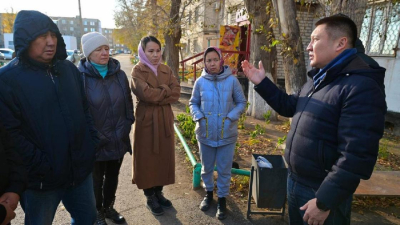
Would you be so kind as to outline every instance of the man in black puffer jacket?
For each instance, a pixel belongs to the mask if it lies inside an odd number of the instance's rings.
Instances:
[[[0,80],[5,83],[0,88],[0,119],[3,123],[23,160],[28,172],[28,188],[21,197],[21,205],[25,212],[25,223],[46,225],[52,223],[58,204],[62,201],[66,209],[70,212],[72,219],[72,224],[94,224],[96,214],[92,178],[91,174],[95,157],[95,146],[97,142],[97,132],[93,126],[79,70],[70,62],[64,59],[67,57],[64,41],[56,25],[48,16],[36,11],[23,11],[18,12],[14,25],[14,44],[18,56],[6,66],[0,69]]]
[[[303,220],[309,224],[350,224],[350,218],[352,195],[358,186],[361,179],[370,179],[377,157],[379,145],[379,141],[383,134],[386,109],[384,82],[385,69],[379,66],[375,61],[356,49],[357,31],[356,26],[352,20],[347,17],[337,15],[321,19],[316,23],[316,27],[311,36],[311,41],[307,49],[309,53],[311,66],[315,68],[308,73],[310,79],[297,94],[289,95],[279,90],[269,79],[265,78],[264,71],[260,62],[260,69],[256,69],[246,61],[242,63],[245,74],[256,85],[255,90],[280,114],[287,117],[293,117],[290,131],[286,143],[285,158],[289,167],[288,185],[287,189],[288,197],[290,224],[303,224]]]

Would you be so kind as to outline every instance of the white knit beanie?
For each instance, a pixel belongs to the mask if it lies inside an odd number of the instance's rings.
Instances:
[[[85,57],[87,57],[97,48],[104,45],[109,46],[109,43],[106,37],[101,34],[97,32],[90,32],[85,34],[84,34],[81,39],[82,47]]]

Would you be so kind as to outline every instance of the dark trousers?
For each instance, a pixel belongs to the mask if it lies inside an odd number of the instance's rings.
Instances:
[[[303,217],[306,212],[299,209],[299,208],[315,197],[316,190],[310,187],[304,185],[292,179],[289,173],[287,181],[288,208],[289,214],[289,225],[307,225],[307,223],[303,221]],[[343,202],[335,209],[330,211],[330,213],[326,220],[325,219],[324,225],[346,225],[350,224],[351,208],[352,196],[351,196]]]
[[[163,188],[163,186],[157,186],[147,189],[143,189],[145,196],[151,196],[153,195],[157,192],[162,192]]]
[[[97,210],[100,210],[102,207],[107,208],[111,206],[115,200],[115,196],[118,184],[118,177],[123,158],[118,160],[102,161],[96,161],[94,165],[93,174],[93,184]]]

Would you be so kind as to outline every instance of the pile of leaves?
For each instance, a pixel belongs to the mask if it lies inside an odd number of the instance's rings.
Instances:
[[[392,207],[400,208],[400,198],[396,197],[373,197],[359,196],[355,196],[353,199],[352,205],[353,209],[359,210],[366,209],[370,210],[378,206],[381,208],[385,208]]]

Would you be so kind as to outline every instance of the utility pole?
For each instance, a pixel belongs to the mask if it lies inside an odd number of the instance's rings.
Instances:
[[[82,53],[83,51],[81,41],[81,37],[82,37],[84,33],[83,32],[83,22],[82,18],[81,7],[80,0],[78,0],[79,8],[79,12],[80,26],[80,30],[81,36],[77,38],[79,38],[79,39],[78,43],[80,43],[79,48],[81,51]]]

